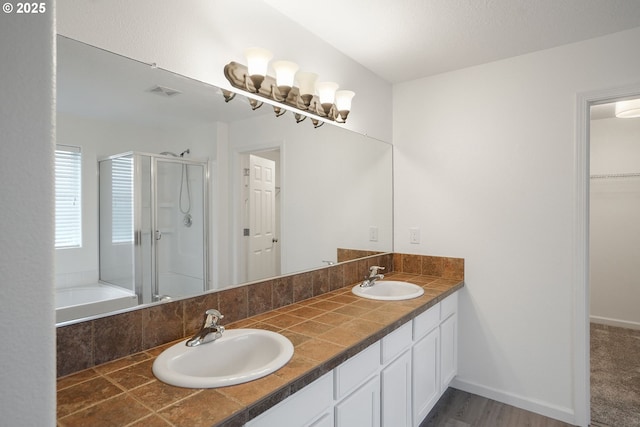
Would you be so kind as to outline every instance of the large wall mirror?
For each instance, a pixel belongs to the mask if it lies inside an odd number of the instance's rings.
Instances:
[[[56,300],[58,325],[139,305],[184,297],[262,279],[313,269],[341,261],[340,256],[354,257],[392,250],[392,145],[328,123],[315,130],[309,120],[297,124],[290,112],[277,118],[268,104],[253,112],[243,95],[226,104],[219,88],[58,35],[57,44],[56,253]]]

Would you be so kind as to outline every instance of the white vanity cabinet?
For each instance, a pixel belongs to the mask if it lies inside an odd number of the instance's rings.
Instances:
[[[458,318],[457,314],[458,300],[458,294],[454,293],[441,302],[440,325],[440,386],[441,392],[444,392],[457,373],[457,332]]]
[[[440,344],[439,324],[440,316],[440,305],[437,304],[414,319],[413,323],[414,343],[412,349],[412,366],[413,370],[412,385],[413,426],[418,426],[439,399],[440,395]]]
[[[255,427],[260,426],[268,427],[272,426],[285,427],[333,427],[333,374],[330,372],[321,377],[257,417],[246,423],[245,427]]]
[[[250,427],[290,426],[295,427],[388,427],[419,426],[444,392],[457,372],[457,293],[454,293],[340,365],[333,370],[246,424]]]
[[[328,409],[313,420],[310,424],[306,424],[305,426],[312,427],[334,427],[334,419],[333,412],[332,408],[328,408]]]
[[[373,377],[352,393],[340,401],[335,404],[335,427],[380,427],[380,390],[378,377]]]
[[[413,426],[419,426],[442,395],[457,372],[457,316],[458,294],[454,293],[418,316],[413,320],[414,332],[414,343],[412,349],[413,384],[412,388],[413,412]]]
[[[381,387],[382,391],[381,402],[381,427],[410,426],[412,417],[411,387],[412,381],[411,376],[412,370],[411,353],[408,349],[381,371]]]
[[[378,374],[380,364],[381,342],[379,341],[359,353],[334,369],[334,382],[335,386],[334,395],[336,400],[335,409],[335,427],[380,427],[380,386]]]
[[[411,396],[412,374],[411,351],[412,341],[412,322],[408,322],[381,340],[382,348],[381,358],[382,368],[380,373],[381,391],[381,427],[411,426],[412,414],[411,410],[412,406]]]

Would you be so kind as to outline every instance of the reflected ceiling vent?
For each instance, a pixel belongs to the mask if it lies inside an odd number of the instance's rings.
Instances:
[[[157,85],[147,90],[148,92],[156,94],[160,96],[169,97],[173,97],[182,93],[180,91],[166,87],[165,87]]]

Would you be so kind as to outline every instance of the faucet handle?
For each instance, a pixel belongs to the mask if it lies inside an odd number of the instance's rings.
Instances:
[[[223,316],[218,310],[214,309],[209,309],[204,313],[208,315],[213,315],[219,318],[224,318],[224,314]]]
[[[218,321],[225,317],[218,310],[214,309],[208,309],[205,313],[205,315],[203,327],[219,326],[218,325]]]
[[[372,275],[374,275],[378,274],[378,271],[381,270],[385,270],[385,267],[379,266],[371,266],[369,269]]]

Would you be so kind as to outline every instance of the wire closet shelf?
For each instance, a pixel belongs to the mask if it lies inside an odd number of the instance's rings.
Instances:
[[[595,174],[590,176],[591,179],[601,179],[622,178],[631,178],[640,177],[640,172],[636,173],[630,173],[608,174]]]

